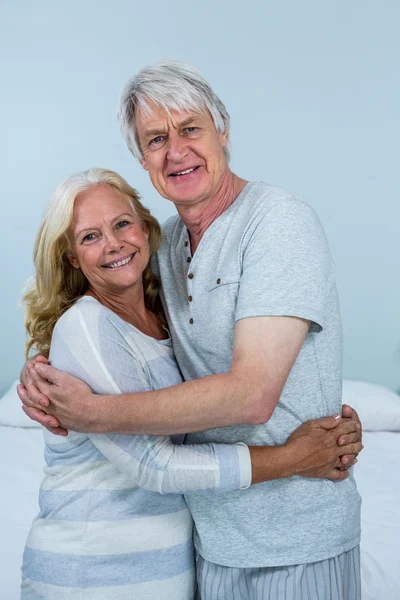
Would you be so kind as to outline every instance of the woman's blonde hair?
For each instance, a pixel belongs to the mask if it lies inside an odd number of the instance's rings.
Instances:
[[[92,168],[72,175],[58,185],[45,211],[34,245],[34,257],[35,275],[28,284],[22,300],[25,305],[25,324],[29,337],[26,348],[27,357],[32,347],[41,352],[48,352],[54,327],[58,319],[78,298],[85,294],[88,288],[88,281],[82,271],[73,267],[66,256],[69,246],[67,233],[72,221],[74,205],[77,195],[96,186],[106,184],[122,193],[130,203],[149,233],[148,239],[151,258],[156,253],[161,242],[161,229],[159,223],[141,203],[137,192],[119,175],[113,171],[97,168]],[[157,314],[163,322],[164,317],[159,294],[159,282],[148,265],[143,273],[144,294],[146,308]]]

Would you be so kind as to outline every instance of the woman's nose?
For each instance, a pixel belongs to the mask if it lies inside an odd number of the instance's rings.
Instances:
[[[113,252],[118,251],[123,248],[124,244],[123,243],[114,232],[108,232],[104,237],[106,250],[109,252]]]

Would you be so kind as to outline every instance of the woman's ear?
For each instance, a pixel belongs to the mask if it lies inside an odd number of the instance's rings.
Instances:
[[[142,229],[148,241],[149,237],[149,228],[147,224],[148,223],[143,222]]]
[[[78,260],[75,255],[71,249],[69,249],[68,251],[67,249],[66,256],[67,258],[70,263],[74,268],[79,269],[80,267]]]

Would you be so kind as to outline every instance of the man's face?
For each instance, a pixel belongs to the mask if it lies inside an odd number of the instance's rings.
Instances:
[[[211,115],[207,112],[197,113],[193,111],[179,112],[172,110],[170,116],[162,109],[150,103],[151,113],[146,113],[139,109],[136,116],[136,124],[140,145],[143,155],[142,166],[148,171],[153,185],[162,196],[172,201],[178,208],[199,203],[213,198],[220,188],[224,174],[228,168],[223,148],[227,145],[227,131],[221,134],[216,131]]]

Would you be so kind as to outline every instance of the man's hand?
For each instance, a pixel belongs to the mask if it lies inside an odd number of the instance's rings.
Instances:
[[[349,475],[340,459],[344,454],[347,458],[346,468],[357,462],[356,456],[363,448],[361,441],[361,427],[360,422],[338,416],[332,417],[326,417],[304,423],[294,431],[286,442],[286,446],[290,453],[294,474],[314,478],[326,478],[336,481],[346,479]],[[346,442],[341,444],[337,442],[342,441]]]
[[[67,435],[67,427],[76,431],[84,431],[88,430],[89,423],[93,418],[91,401],[93,394],[89,387],[80,380],[51,367],[43,357],[38,357],[27,362],[21,374],[21,381],[23,385],[18,386],[17,390],[20,398],[23,403],[23,410],[30,418],[38,422],[54,434],[61,435]]]

